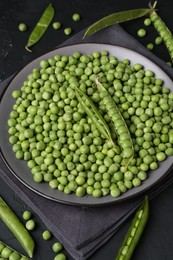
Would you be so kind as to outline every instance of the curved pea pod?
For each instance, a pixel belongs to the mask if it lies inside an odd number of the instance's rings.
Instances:
[[[1,196],[0,199],[0,218],[6,225],[11,231],[17,239],[21,245],[27,253],[30,258],[32,258],[35,245],[35,243],[33,239],[29,233],[19,219],[11,209],[2,198]]]
[[[25,45],[26,50],[27,50],[31,52],[30,46],[31,47],[37,43],[41,38],[44,34],[48,28],[54,16],[55,12],[54,8],[53,8],[52,4],[49,4],[43,13],[35,27],[31,33],[26,46]]]
[[[148,197],[146,196],[142,204],[138,210],[137,211],[134,217],[130,227],[127,233],[120,249],[115,259],[115,260],[119,260],[121,259],[126,260],[130,260],[135,249],[138,243],[146,225],[149,215],[149,206]]]
[[[87,96],[84,92],[77,88],[75,88],[76,92],[76,96],[79,102],[88,116],[89,116],[93,123],[97,128],[100,133],[109,141],[111,142],[114,149],[117,154],[121,153],[120,152],[120,150],[119,146],[116,145],[112,139],[110,130],[107,124],[102,116],[95,106],[91,99]]]
[[[122,150],[122,155],[123,157],[122,164],[126,166],[127,167],[131,161],[134,155],[134,151],[133,142],[131,136],[131,135],[124,119],[119,109],[113,99],[108,92],[104,87],[99,81],[100,80],[96,79],[95,82],[96,85],[101,94],[102,100],[104,104],[108,114],[114,125],[116,132],[118,136],[119,142],[121,146]]]
[[[159,34],[163,41],[167,49],[171,59],[172,62],[173,60],[173,35],[172,33],[167,26],[160,16],[158,14],[156,11],[153,11],[150,15],[151,20],[153,25],[157,32]]]
[[[116,13],[114,13],[104,17],[101,19],[97,21],[88,28],[84,34],[83,38],[90,36],[95,33],[105,28],[114,24],[116,24],[124,22],[138,18],[146,15],[150,13],[152,9],[148,8],[143,8],[141,9],[136,9],[128,10]]]

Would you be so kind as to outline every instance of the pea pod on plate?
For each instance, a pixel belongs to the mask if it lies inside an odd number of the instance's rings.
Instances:
[[[76,92],[76,96],[81,105],[92,121],[96,126],[99,131],[105,138],[111,142],[113,146],[116,153],[118,154],[120,153],[120,149],[119,146],[116,145],[112,139],[111,134],[111,133],[107,124],[102,116],[95,106],[91,99],[82,91],[77,88],[75,88]]]
[[[111,119],[113,123],[118,136],[118,138],[122,148],[122,153],[124,160],[123,159],[123,164],[127,167],[132,159],[134,155],[134,151],[133,142],[131,136],[131,135],[124,119],[121,113],[113,99],[109,94],[107,90],[104,87],[99,81],[97,78],[95,82],[100,92],[100,95],[105,106],[108,114]]]

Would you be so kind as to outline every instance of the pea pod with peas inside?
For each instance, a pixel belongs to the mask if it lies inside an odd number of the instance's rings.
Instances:
[[[35,27],[31,33],[26,46],[25,45],[26,50],[31,51],[30,48],[31,47],[37,43],[41,38],[42,37],[49,26],[54,16],[55,11],[52,5],[53,4],[49,4],[46,8],[39,20]]]
[[[134,151],[133,142],[129,131],[125,121],[116,104],[108,92],[104,87],[99,81],[100,80],[96,79],[95,83],[98,88],[100,92],[100,95],[105,106],[108,114],[113,122],[122,148],[122,154],[124,158],[124,163],[127,167],[134,155]]]
[[[82,91],[77,88],[75,88],[76,92],[76,96],[79,102],[87,114],[100,132],[107,140],[111,142],[113,146],[116,153],[119,154],[120,152],[120,148],[116,145],[112,139],[111,134],[111,133],[107,124],[102,116],[89,97]]]
[[[165,23],[161,18],[156,11],[154,11],[150,14],[150,18],[153,25],[163,41],[169,53],[171,60],[172,62],[173,60],[173,36],[171,32],[168,27],[167,27]],[[155,6],[156,4],[158,2],[155,2]]]
[[[29,258],[16,251],[16,250],[4,243],[5,242],[0,241],[0,257],[3,257],[1,258],[0,259],[18,260],[29,260]]]
[[[15,236],[21,245],[27,253],[30,258],[32,258],[35,245],[35,243],[33,239],[22,223],[12,210],[2,198],[1,196],[0,198],[0,218],[6,225],[11,231]]]
[[[142,204],[138,210],[137,211],[135,215],[128,231],[120,249],[115,259],[116,260],[130,260],[133,253],[137,245],[145,227],[148,219],[149,213],[149,208],[148,197],[146,196]]]

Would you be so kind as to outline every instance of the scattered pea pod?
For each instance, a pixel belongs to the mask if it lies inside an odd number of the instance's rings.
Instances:
[[[148,219],[149,213],[149,208],[148,197],[146,196],[141,206],[136,213],[134,218],[128,231],[126,236],[118,253],[115,259],[116,260],[130,260],[133,253],[146,225]]]
[[[0,199],[0,218],[6,225],[8,227],[18,240],[21,245],[25,250],[29,256],[31,258],[32,258],[35,245],[34,241],[29,233],[21,222],[11,209],[2,198],[1,196]]]
[[[146,15],[150,13],[151,12],[151,8],[143,8],[141,9],[136,9],[124,11],[116,13],[111,14],[99,20],[93,24],[88,28],[84,34],[83,38],[87,37],[85,36],[90,36],[95,33],[109,26],[123,22],[135,19]]]
[[[39,20],[35,27],[31,33],[26,46],[25,45],[26,50],[30,51],[31,53],[30,47],[31,47],[37,43],[41,38],[47,29],[51,22],[54,16],[55,11],[52,5],[53,4],[49,4],[46,8]]]
[[[29,258],[23,255],[19,252],[14,249],[6,244],[4,242],[0,241],[0,258],[1,256],[4,260],[7,259],[7,255],[9,255],[8,259],[16,259],[25,260],[29,260]]]
[[[118,154],[120,153],[120,149],[119,146],[115,145],[115,144],[112,139],[111,134],[111,133],[107,124],[102,116],[95,106],[91,99],[82,91],[77,88],[75,88],[76,90],[76,96],[79,102],[85,111],[92,121],[96,126],[99,131],[106,139],[110,140],[113,146],[116,153]]]
[[[161,37],[168,51],[172,61],[173,61],[173,35],[169,29],[166,25],[165,23],[161,18],[156,11],[154,11],[150,14],[150,18],[156,30]],[[156,5],[157,2],[156,1],[154,5]]]
[[[104,87],[99,81],[97,78],[95,82],[98,88],[101,92],[100,94],[102,98],[102,100],[106,108],[107,112],[111,119],[114,124],[117,134],[118,134],[120,143],[122,147],[122,154],[124,158],[124,160],[123,162],[126,166],[127,167],[134,155],[134,151],[133,142],[129,131],[125,121],[116,104],[108,92]]]

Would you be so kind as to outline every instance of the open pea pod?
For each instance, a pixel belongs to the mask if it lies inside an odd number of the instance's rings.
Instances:
[[[146,196],[143,201],[143,202],[140,207],[137,211],[134,217],[126,235],[122,244],[115,259],[116,260],[128,260],[132,259],[132,256],[135,249],[141,237],[148,220],[149,214],[149,204],[148,197]]]
[[[10,260],[14,259],[13,260],[17,259],[16,260],[27,260],[31,259],[29,258],[26,256],[25,256],[13,248],[1,241],[0,242],[0,259],[4,259],[5,260],[6,258],[7,257],[4,258],[4,254],[6,256],[6,255],[5,251],[8,250],[11,252],[9,258]]]
[[[116,24],[124,22],[138,18],[146,15],[150,13],[151,12],[151,8],[142,8],[140,9],[136,9],[128,10],[120,12],[114,13],[104,17],[93,24],[85,31],[83,38],[84,38],[87,36],[89,36],[105,28],[114,24]]]
[[[95,106],[91,99],[87,96],[84,92],[77,88],[75,88],[76,97],[86,113],[90,118],[95,126],[96,126],[98,130],[107,140],[111,142],[116,153],[117,154],[121,153],[120,152],[120,147],[116,145],[114,141],[112,140],[111,133],[107,124],[102,116]]]

